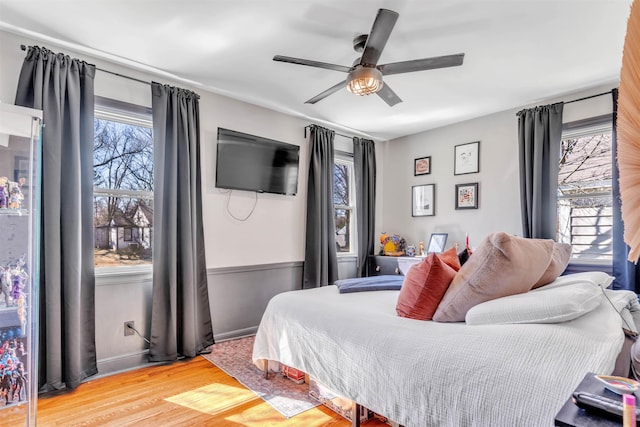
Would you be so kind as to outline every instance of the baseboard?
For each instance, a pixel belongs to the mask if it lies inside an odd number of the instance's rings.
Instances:
[[[91,377],[91,379],[112,375],[116,373],[137,369],[153,365],[148,359],[148,350],[144,350],[143,352],[134,353],[108,358],[97,360],[98,374],[95,376]]]
[[[255,335],[257,332],[258,326],[252,326],[254,327],[245,328],[237,330],[227,332],[219,334],[214,334],[214,338],[216,342],[220,342],[228,340],[233,339],[241,338],[246,336]]]

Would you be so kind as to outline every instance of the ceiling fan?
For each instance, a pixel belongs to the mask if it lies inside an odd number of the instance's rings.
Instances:
[[[464,53],[451,55],[412,60],[378,65],[378,61],[380,57],[398,17],[398,13],[387,9],[379,9],[369,35],[364,34],[355,37],[353,41],[356,52],[362,52],[361,58],[356,59],[351,67],[316,61],[279,55],[274,56],[274,61],[291,63],[332,70],[347,73],[347,78],[305,102],[310,104],[314,104],[346,86],[350,92],[360,95],[366,95],[377,93],[389,106],[393,106],[402,101],[398,95],[384,82],[382,76],[434,69],[463,65]]]

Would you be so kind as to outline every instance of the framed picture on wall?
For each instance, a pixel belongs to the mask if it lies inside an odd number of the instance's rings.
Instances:
[[[426,175],[431,173],[431,156],[422,157],[414,159],[414,176]]]
[[[480,141],[479,141],[454,146],[454,175],[470,174],[479,172],[479,151]]]
[[[456,198],[455,209],[478,209],[478,183],[469,183],[467,184],[458,184],[455,186],[456,192]]]
[[[435,184],[427,184],[425,185],[417,185],[412,187],[412,217],[423,216],[435,216]]]

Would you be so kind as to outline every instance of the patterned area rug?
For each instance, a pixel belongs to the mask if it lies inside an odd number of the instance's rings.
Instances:
[[[265,379],[263,373],[253,363],[251,358],[255,336],[217,343],[209,348],[213,351],[209,354],[202,354],[205,358],[233,377],[268,403],[284,416],[290,418],[300,413],[319,405],[319,403],[308,395],[308,384],[298,384],[279,374],[270,374],[269,379]]]

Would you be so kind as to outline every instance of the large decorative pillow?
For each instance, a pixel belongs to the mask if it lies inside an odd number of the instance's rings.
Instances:
[[[503,232],[497,232],[486,237],[475,250],[473,254],[460,269],[452,282],[433,316],[433,320],[443,322],[453,322],[464,321],[467,311],[477,304],[497,298],[527,292],[540,279],[550,263],[554,242],[546,239],[531,239],[513,236]]]
[[[466,323],[470,325],[502,324],[543,323],[559,323],[574,319],[595,309],[601,303],[603,296],[602,289],[593,282],[576,280],[559,286],[545,286],[526,293],[508,296],[484,302],[473,307],[466,314]]]
[[[445,292],[456,274],[456,271],[440,259],[435,253],[431,253],[421,262],[411,267],[406,276],[399,294],[396,307],[396,311],[399,316],[420,320],[430,320]]]
[[[545,272],[533,287],[534,289],[545,285],[552,282],[563,273],[567,266],[571,257],[572,247],[570,244],[562,243],[554,243],[554,247],[551,261]]]

